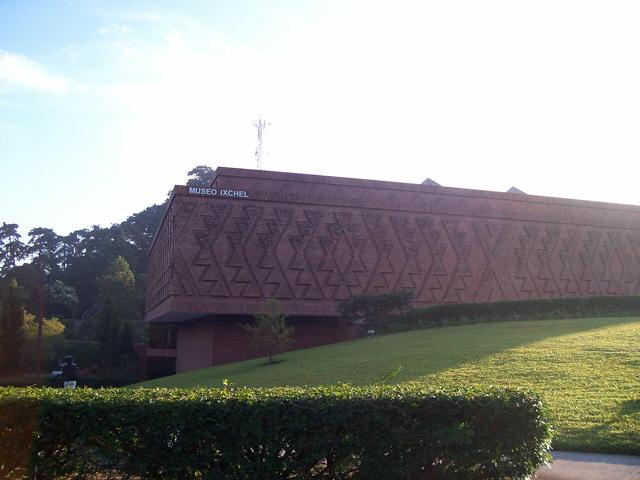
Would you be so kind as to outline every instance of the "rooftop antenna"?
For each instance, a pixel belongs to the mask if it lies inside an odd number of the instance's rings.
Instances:
[[[257,164],[257,169],[260,170],[262,169],[262,151],[263,135],[263,131],[272,124],[261,118],[255,121],[254,120],[254,125],[257,129],[258,142],[255,153],[255,156]]]

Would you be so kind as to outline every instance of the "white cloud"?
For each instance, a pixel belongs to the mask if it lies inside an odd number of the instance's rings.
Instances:
[[[67,79],[61,76],[48,73],[43,66],[23,55],[4,51],[0,51],[0,81],[4,81],[26,87],[50,93],[64,93],[68,91],[70,86]]]

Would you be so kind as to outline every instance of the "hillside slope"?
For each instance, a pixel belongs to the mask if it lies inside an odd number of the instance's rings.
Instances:
[[[324,385],[337,383],[366,384],[375,382],[397,367],[403,367],[392,382],[419,382],[435,387],[448,385],[479,384],[531,389],[541,395],[558,427],[555,448],[640,454],[640,318],[590,318],[580,319],[510,322],[413,331],[286,353],[275,357],[281,362],[267,366],[264,359],[219,366],[155,380],[137,386],[181,387],[204,386],[221,387],[224,378],[237,386],[305,385]]]

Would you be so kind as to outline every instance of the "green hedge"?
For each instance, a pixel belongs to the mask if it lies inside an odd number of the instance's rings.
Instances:
[[[633,296],[604,296],[522,300],[479,303],[441,304],[411,310],[401,314],[380,318],[375,323],[374,327],[381,332],[392,332],[453,325],[502,321],[569,318],[628,315],[640,315],[640,296]]]
[[[538,397],[518,391],[494,390],[430,391],[410,386],[353,387],[342,385],[328,388],[212,389],[98,390],[0,389],[0,478],[26,478],[29,474],[40,479],[89,477],[94,473],[120,478],[169,479],[358,479],[395,480],[426,478],[457,479],[489,479],[526,478],[549,458],[550,432]]]

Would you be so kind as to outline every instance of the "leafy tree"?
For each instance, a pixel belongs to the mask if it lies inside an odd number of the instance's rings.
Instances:
[[[146,262],[146,255],[162,218],[166,209],[167,203],[166,201],[161,204],[155,204],[145,209],[130,216],[121,224],[126,240],[140,252],[144,254],[140,257]]]
[[[57,278],[65,283],[74,287],[79,298],[78,312],[83,312],[94,304],[99,297],[99,287],[96,279],[100,277],[111,260],[120,254],[127,254],[119,250],[120,242],[111,236],[108,229],[94,226],[90,229],[78,230],[70,234],[62,243],[61,252],[67,251],[69,256],[65,258],[65,252],[61,255],[65,268]]]
[[[200,165],[195,167],[186,174],[190,177],[187,181],[187,186],[191,186],[208,187],[214,179],[215,175],[215,170],[208,166],[204,165]]]
[[[69,240],[67,245],[61,248],[76,252],[68,258],[66,266],[61,274],[56,278],[76,288],[80,303],[78,312],[83,312],[94,304],[101,297],[100,286],[94,279],[100,278],[111,261],[118,256],[126,258],[135,277],[137,294],[135,304],[137,311],[142,312],[144,303],[144,283],[146,268],[146,258],[149,245],[163,212],[162,207],[152,208],[135,215],[126,221],[107,228],[94,226],[90,229],[79,230],[71,234],[75,238]]]
[[[283,350],[292,342],[292,335],[295,328],[286,326],[286,317],[282,311],[280,304],[276,299],[272,298],[267,300],[263,306],[260,313],[255,316],[256,320],[255,324],[242,325],[249,334],[251,343],[254,349],[267,353],[270,365],[272,362],[272,358],[274,354]]]
[[[43,318],[42,343],[44,366],[48,366],[53,367],[64,351],[66,345],[65,336],[65,325],[56,317],[50,318]],[[25,325],[26,341],[24,350],[25,354],[24,367],[34,367],[38,353],[38,321],[36,316],[27,312],[25,315]]]
[[[167,200],[163,203],[154,205],[129,217],[126,221],[121,224],[125,237],[132,247],[129,254],[128,258],[130,262],[131,268],[135,275],[137,288],[137,307],[140,312],[144,312],[146,281],[147,257],[153,239],[167,207]]]
[[[39,303],[38,291],[42,281],[42,273],[36,267],[29,263],[18,265],[10,271],[10,276],[0,280],[0,298],[8,291],[11,280],[15,279],[20,287],[22,295],[23,306],[28,311],[34,312],[38,311]]]
[[[78,304],[78,297],[75,289],[59,280],[56,280],[46,287],[46,297],[50,310],[50,314],[53,314],[69,316],[74,316],[75,310]]]
[[[67,271],[70,266],[73,262],[74,258],[78,257],[81,253],[79,248],[81,239],[81,232],[80,230],[72,232],[68,235],[59,237],[59,256],[60,266],[62,271]]]
[[[8,291],[4,300],[0,308],[0,373],[8,373],[16,371],[19,367],[26,339],[25,328],[25,313],[22,305],[21,290],[15,279],[10,282]]]
[[[29,230],[29,241],[26,250],[27,255],[32,258],[32,263],[36,265],[47,274],[50,274],[59,271],[58,259],[60,240],[57,234],[51,228],[45,228],[39,227]]]
[[[101,347],[102,360],[106,363],[112,365],[117,365],[123,354],[132,354],[133,334],[133,328],[132,321],[138,317],[138,311],[136,305],[136,288],[134,275],[127,262],[122,256],[118,256],[108,265],[99,281],[100,292],[103,304],[99,321],[98,334]]]
[[[118,314],[114,304],[110,299],[106,299],[101,310],[98,329],[98,340],[100,344],[100,356],[103,363],[109,365],[115,365],[119,362],[121,355],[120,341],[122,334],[122,322]]]
[[[137,317],[135,277],[128,263],[125,258],[119,255],[108,265],[98,282],[100,291],[101,298],[105,301],[110,301],[117,315],[121,318],[127,318],[129,319]]]
[[[134,340],[134,328],[131,321],[128,320],[123,322],[122,329],[120,333],[120,353],[124,355],[132,355],[135,353],[133,348]]]
[[[18,232],[18,224],[8,224],[4,222],[0,228],[0,275],[5,275],[10,271],[16,267],[16,263],[24,258],[26,254],[26,246],[20,241],[21,236]]]
[[[375,295],[354,295],[345,301],[338,303],[338,310],[341,316],[353,320],[363,320],[372,326],[376,326],[385,316],[402,312],[411,308],[411,302],[415,294],[411,289]]]

